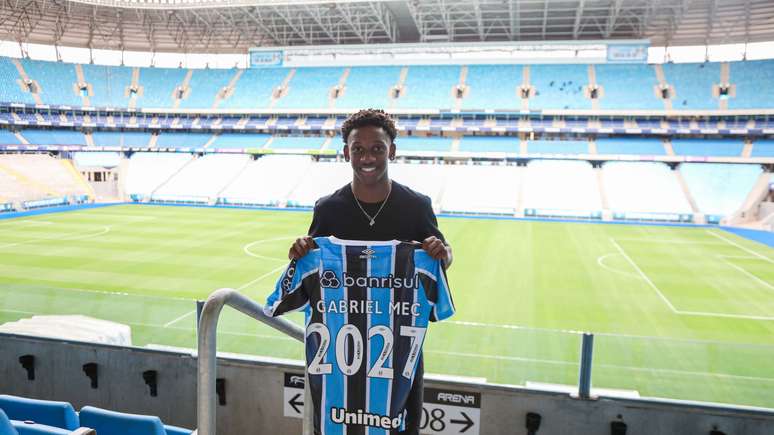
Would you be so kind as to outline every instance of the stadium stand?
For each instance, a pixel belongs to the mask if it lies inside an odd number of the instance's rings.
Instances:
[[[397,99],[394,107],[402,109],[449,109],[453,107],[452,88],[459,84],[460,72],[460,66],[436,65],[438,66],[408,66],[408,72],[401,96]]]
[[[751,153],[751,157],[774,157],[774,140],[757,140],[753,143],[753,147]]]
[[[657,98],[653,88],[658,82],[652,65],[608,65],[602,64],[595,66],[597,84],[602,86],[603,92],[600,100],[600,108],[605,109],[664,109],[663,101]]]
[[[523,181],[523,199],[522,203],[526,215],[528,209],[534,210],[534,214],[541,216],[559,216],[591,218],[599,215],[602,209],[600,194],[597,177],[590,163],[582,161],[548,160],[533,160],[526,166]]]
[[[136,199],[149,197],[153,191],[177,172],[185,165],[192,160],[192,155],[185,153],[153,153],[139,152],[133,154],[129,160],[128,173],[126,179],[126,188],[127,194],[132,196]]]
[[[435,208],[439,208],[439,202],[446,183],[448,178],[447,169],[448,165],[442,165],[432,164],[428,162],[406,162],[404,163],[394,163],[390,165],[390,177],[395,180],[412,188],[430,197]]]
[[[709,156],[740,157],[743,149],[744,143],[740,140],[712,139],[698,139],[691,138],[687,139],[671,139],[672,147],[676,155],[689,156]]]
[[[142,88],[142,93],[137,99],[137,108],[171,108],[174,103],[175,96],[173,95],[175,91],[183,82],[188,71],[180,68],[140,68],[139,84]]]
[[[15,102],[29,104],[35,104],[35,100],[30,92],[23,90],[23,83],[15,66],[10,58],[0,57],[0,100],[4,102]]]
[[[468,69],[466,84],[468,88],[467,94],[462,102],[462,110],[469,110],[492,109],[499,110],[519,110],[521,106],[521,98],[517,91],[522,82],[523,66],[519,65],[470,65]]]
[[[68,195],[89,195],[88,191],[77,173],[66,166],[70,165],[69,161],[57,159],[45,154],[5,154],[0,156],[0,171],[16,180],[9,187],[14,188],[21,188],[21,192],[35,198],[52,197]],[[12,192],[4,192],[8,194]]]
[[[620,213],[627,219],[679,220],[678,214],[690,214],[692,210],[683,193],[677,179],[667,165],[662,163],[634,162],[607,162],[602,167],[604,182],[604,187],[608,200],[610,210],[616,213]]]
[[[117,166],[120,164],[121,156],[118,152],[76,152],[72,154],[73,161],[77,167],[103,167],[108,168]]]
[[[326,139],[327,138],[319,136],[315,137],[293,136],[275,136],[269,145],[271,149],[309,150],[319,150],[322,146]]]
[[[348,162],[321,162],[319,163],[310,165],[300,177],[292,182],[296,185],[290,194],[289,193],[287,204],[294,207],[312,207],[319,198],[332,192],[344,186],[347,182],[351,181],[351,168]]]
[[[665,151],[662,140],[655,138],[600,138],[596,139],[597,154],[614,155],[618,154],[623,155],[664,155]]]
[[[761,84],[774,82],[774,61],[770,60],[761,60],[757,61],[729,62],[731,84],[734,85],[735,96],[729,99],[729,109],[757,109],[770,107],[774,99],[774,89],[770,86],[761,86]]]
[[[440,203],[440,207],[443,212],[454,213],[480,213],[513,215],[516,211],[521,182],[520,177],[520,168],[515,166],[497,165],[476,165],[467,164],[463,165],[448,165],[444,168],[448,175],[447,180]]]
[[[92,138],[95,145],[100,146],[115,146],[138,147],[147,147],[151,138],[151,134],[146,132],[142,132],[126,131],[122,132],[118,131],[94,131],[92,134]]]
[[[217,69],[191,69],[191,77],[187,87],[188,91],[180,103],[179,108],[211,108],[219,92],[228,85],[235,73],[234,69],[225,70]]]
[[[79,428],[79,420],[78,416],[70,403],[34,399],[5,395],[0,395],[0,407],[11,420],[32,421],[36,423],[63,429],[73,430]]]
[[[452,139],[443,137],[436,137],[399,136],[395,141],[397,151],[399,154],[407,152],[416,151],[443,152],[451,151]]]
[[[720,82],[720,63],[706,63],[686,63],[682,64],[670,63],[662,65],[667,83],[673,86],[676,94],[673,98],[673,109],[718,109],[718,100],[712,96],[713,86]]]
[[[91,86],[90,104],[94,107],[128,107],[129,103],[129,89],[132,79],[132,68],[86,64],[82,64],[85,81]]]
[[[586,65],[530,65],[530,83],[535,89],[535,95],[530,99],[529,104],[530,109],[591,109],[591,100],[585,97],[584,88],[589,84],[589,80]]]
[[[209,146],[209,148],[220,148],[224,149],[233,148],[262,148],[271,135],[267,134],[241,133],[223,133],[216,136],[213,142]]]
[[[50,62],[27,59],[19,59],[22,65],[30,78],[38,83],[40,87],[39,92],[40,96],[45,104],[50,104],[74,106],[83,106],[83,100],[77,90],[77,78],[74,64],[57,62]]]
[[[16,136],[16,135],[9,131],[8,130],[0,129],[0,144],[13,144],[11,145],[22,144],[19,140]]]
[[[481,136],[467,136],[460,139],[459,151],[482,153],[494,152],[507,153],[519,153],[520,142],[518,137],[503,137]]]
[[[98,408],[90,406],[84,406],[80,412],[80,420],[82,425],[96,430],[97,434],[118,435],[189,435],[192,431],[172,426],[165,426],[158,417],[123,413]]]
[[[151,199],[156,200],[166,200],[180,202],[208,203],[216,201],[220,192],[246,167],[250,160],[249,155],[239,154],[208,154],[194,159],[175,173],[164,183],[154,190]]]
[[[529,154],[583,154],[589,154],[589,149],[588,142],[583,140],[533,140],[527,142],[527,149]]]
[[[164,132],[159,135],[155,145],[159,147],[177,148],[184,147],[200,148],[205,146],[212,137],[212,133],[188,132]]]
[[[354,67],[350,69],[350,73],[347,79],[343,96],[339,97],[336,103],[336,108],[353,110],[365,107],[369,107],[388,108],[392,101],[390,94],[391,89],[398,84],[400,79],[401,67],[391,66],[381,66],[377,67]]]
[[[241,173],[220,194],[220,201],[226,204],[272,206],[284,205],[290,192],[298,181],[289,174],[304,174],[312,164],[311,157],[303,155],[299,156],[287,155],[267,155],[249,163]],[[287,180],[284,182],[277,182],[277,180]]]
[[[269,106],[272,100],[272,96],[275,89],[280,86],[287,75],[288,70],[283,68],[261,68],[257,69],[246,69],[236,84],[234,93],[228,98],[221,103],[220,108],[234,109],[242,109],[265,108]]]
[[[86,145],[86,140],[84,136],[81,132],[72,130],[52,129],[53,130],[35,129],[25,129],[21,131],[21,135],[31,144],[46,145]]]
[[[309,109],[318,108],[329,108],[329,99],[331,90],[338,84],[345,69],[340,67],[320,68],[307,67],[305,68],[296,68],[295,74],[288,84],[287,94],[278,100],[274,107],[279,108]]]
[[[756,165],[715,164],[699,163],[685,163],[680,165],[680,170],[700,211],[706,214],[720,216],[727,216],[738,210],[753,187],[761,173],[761,167]]]

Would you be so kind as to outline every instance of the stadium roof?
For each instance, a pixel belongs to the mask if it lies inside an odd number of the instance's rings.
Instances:
[[[694,45],[774,41],[774,2],[765,0],[353,0],[1,0],[0,19],[0,38],[13,41],[105,49],[168,52],[191,52],[244,53],[249,47],[420,42],[533,41],[623,39],[650,39],[653,45]]]

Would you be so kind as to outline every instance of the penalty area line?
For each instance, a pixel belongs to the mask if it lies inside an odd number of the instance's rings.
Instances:
[[[647,276],[639,267],[627,254],[623,249],[616,241],[614,238],[610,238],[611,243],[613,244],[620,253],[631,265],[637,272],[646,282],[657,294],[662,301],[666,304],[673,313],[678,313],[678,311],[663,293],[659,289]]]

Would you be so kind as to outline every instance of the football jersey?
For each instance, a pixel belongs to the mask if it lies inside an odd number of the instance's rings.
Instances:
[[[314,410],[315,432],[327,435],[382,435],[405,429],[405,407],[412,384],[429,322],[442,320],[454,314],[454,306],[441,262],[433,259],[416,244],[396,241],[351,241],[330,237],[314,238],[318,247],[300,259],[292,261],[278,281],[264,308],[267,315],[276,316],[292,311],[304,310],[306,314],[305,350],[308,376]]]

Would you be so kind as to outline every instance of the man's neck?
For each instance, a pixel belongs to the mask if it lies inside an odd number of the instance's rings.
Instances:
[[[360,182],[356,179],[353,180],[351,184],[353,193],[356,199],[362,202],[373,203],[384,201],[391,189],[391,181],[386,176],[384,180],[372,185],[366,185]]]

